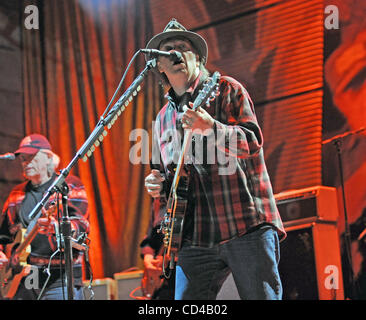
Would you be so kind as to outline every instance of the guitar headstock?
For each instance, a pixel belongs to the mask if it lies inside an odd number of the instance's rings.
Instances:
[[[220,73],[216,71],[206,82],[203,86],[203,87],[199,92],[199,94],[195,100],[192,109],[195,110],[199,107],[203,105],[204,103],[207,105],[216,98],[219,94],[219,85]]]

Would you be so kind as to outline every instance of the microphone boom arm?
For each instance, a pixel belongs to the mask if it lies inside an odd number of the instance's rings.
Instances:
[[[61,188],[70,171],[81,157],[85,162],[89,156],[90,157],[95,149],[95,145],[97,147],[107,134],[105,127],[106,125],[109,130],[118,117],[118,113],[124,111],[125,107],[132,100],[132,96],[135,96],[140,89],[139,86],[150,69],[156,65],[156,59],[152,59],[147,62],[145,68],[133,82],[121,97],[114,105],[105,118],[101,118],[95,128],[87,139],[77,152],[76,154],[67,167],[63,169],[58,177],[49,188],[44,196],[41,200],[34,208],[29,215],[29,219],[33,219],[41,209],[47,202],[51,195]]]

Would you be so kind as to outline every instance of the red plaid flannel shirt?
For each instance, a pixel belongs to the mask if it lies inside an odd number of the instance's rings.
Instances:
[[[190,217],[193,221],[192,245],[209,247],[244,234],[251,229],[264,223],[274,226],[278,232],[280,239],[284,239],[286,235],[275,201],[269,176],[265,164],[263,152],[263,136],[257,121],[253,104],[247,91],[239,82],[232,78],[226,76],[222,76],[219,83],[219,96],[207,106],[202,106],[215,120],[213,133],[207,138],[194,137],[196,146],[200,139],[206,140],[202,145],[205,153],[211,152],[210,156],[203,157],[206,161],[195,163],[196,156],[186,158],[193,163],[194,173],[191,178],[192,187],[191,200],[194,204]],[[166,96],[168,102],[160,111],[156,119],[153,138],[153,148],[159,152],[160,170],[166,177],[165,189],[159,201],[163,209],[166,204],[166,200],[174,174],[169,168],[172,163],[176,164],[180,149],[181,137],[180,120],[183,112],[179,110],[179,105],[172,88]],[[188,91],[192,96],[190,100],[193,101],[202,85],[202,80],[198,79]],[[145,238],[143,251],[148,252],[148,242]],[[161,220],[163,210],[155,210],[155,215],[159,215]],[[153,149],[153,163],[159,159]],[[212,157],[214,151],[215,162],[208,162]],[[230,171],[225,163],[219,161],[220,157],[229,165]],[[155,225],[159,219],[155,216]]]

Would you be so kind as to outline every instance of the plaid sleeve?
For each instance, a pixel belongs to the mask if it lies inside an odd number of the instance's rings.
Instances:
[[[159,231],[161,222],[164,217],[166,206],[167,201],[166,200],[168,189],[167,180],[161,156],[159,141],[161,134],[160,122],[161,116],[160,112],[157,117],[153,127],[152,148],[152,157],[150,161],[150,168],[152,169],[159,170],[160,172],[165,178],[163,182],[163,187],[160,194],[160,197],[153,199],[151,203],[151,212],[149,225],[147,233],[143,239],[140,244],[140,253],[142,258],[146,254],[151,254],[155,255],[158,254],[162,246],[163,236]],[[167,109],[164,107],[163,111]]]
[[[76,237],[83,233],[89,233],[89,218],[88,203],[87,196],[85,188],[80,179],[74,176],[69,176],[66,180],[69,187],[68,202],[68,207],[69,213],[72,229],[75,233],[74,236]]]
[[[220,89],[221,97],[220,101],[219,120],[215,120],[215,124],[214,128],[216,136],[218,149],[228,155],[240,158],[247,158],[258,153],[262,146],[263,142],[263,138],[262,133],[257,121],[252,101],[248,93],[240,83],[229,77],[222,77],[220,84]]]
[[[3,250],[2,244],[3,245],[7,244],[13,241],[13,236],[10,232],[9,227],[9,221],[8,217],[9,211],[9,198],[8,198],[5,203],[0,218],[0,250]]]
[[[69,188],[68,199],[68,213],[71,225],[72,237],[75,239],[83,233],[89,233],[90,229],[89,222],[89,218],[88,203],[87,196],[85,188],[80,179],[75,176],[70,175],[66,178],[66,182]],[[51,234],[47,236],[47,240],[51,249],[54,251],[57,247],[57,240],[55,235]],[[62,204],[60,198],[60,202],[59,209],[61,210],[60,214],[62,217]]]
[[[166,200],[165,196],[153,199],[151,209],[151,214],[150,221],[147,234],[141,242],[140,245],[140,251],[142,258],[146,254],[150,254],[157,255],[162,247],[163,239],[163,235],[159,231],[161,222],[164,216],[166,208]]]
[[[7,244],[13,242],[17,232],[21,227],[20,222],[17,215],[19,208],[21,204],[24,199],[25,194],[24,190],[25,186],[25,182],[13,188],[13,189],[9,195],[3,207],[0,217],[0,244]]]

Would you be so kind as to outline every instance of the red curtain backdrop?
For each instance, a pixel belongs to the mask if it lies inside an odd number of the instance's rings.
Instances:
[[[54,150],[62,158],[60,168],[67,166],[93,130],[109,102],[130,60],[138,49],[145,47],[147,41],[152,35],[148,4],[143,1],[52,1],[43,1],[39,7],[40,19],[40,30],[23,31],[23,57],[25,92],[24,96],[26,133],[39,132],[44,134],[49,138]],[[130,149],[136,142],[130,139],[130,131],[139,127],[151,133],[151,122],[156,113],[154,106],[159,107],[159,103],[154,103],[158,97],[156,86],[149,84],[155,79],[149,74],[142,85],[143,89],[128,106],[111,128],[101,144],[85,163],[81,159],[70,173],[79,176],[85,185],[89,199],[91,234],[90,254],[94,278],[113,277],[114,273],[133,267],[141,267],[138,245],[145,233],[149,219],[150,205],[150,198],[144,191],[144,179],[149,169],[148,165],[132,164],[129,158]],[[144,56],[140,55],[131,66],[126,78],[125,83],[117,97],[120,97],[145,66]]]

